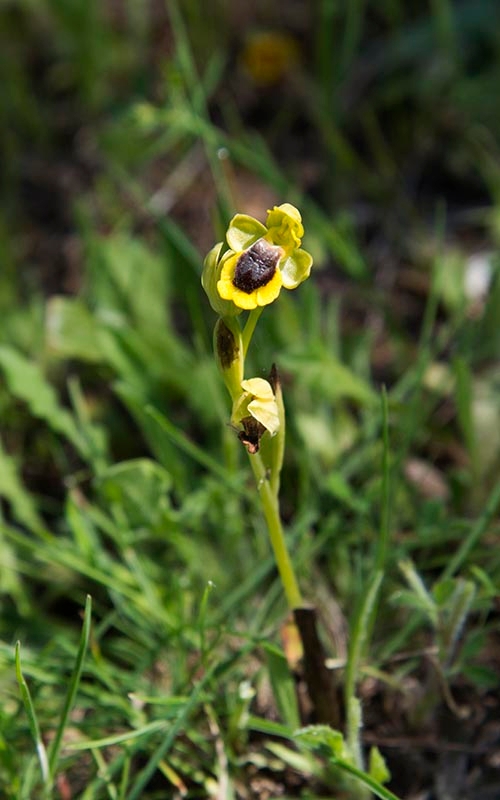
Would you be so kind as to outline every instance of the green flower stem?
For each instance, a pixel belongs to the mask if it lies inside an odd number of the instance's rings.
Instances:
[[[249,454],[249,458],[256,481],[259,494],[278,570],[289,606],[291,610],[302,607],[303,601],[290,557],[287,549],[279,511],[279,502],[270,485],[263,462],[259,454]]]
[[[246,323],[242,332],[243,358],[245,358],[248,350],[249,345],[257,323],[263,310],[263,307],[258,307],[249,312],[249,314]]]

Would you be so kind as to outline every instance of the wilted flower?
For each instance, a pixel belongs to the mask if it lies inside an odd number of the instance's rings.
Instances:
[[[243,427],[243,436],[239,436],[252,454],[258,451],[261,436],[267,431],[273,436],[278,432],[280,424],[279,411],[273,390],[269,382],[261,378],[254,378],[240,382],[243,392],[233,406],[232,423]]]

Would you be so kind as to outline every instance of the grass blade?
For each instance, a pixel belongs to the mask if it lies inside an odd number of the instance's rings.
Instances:
[[[369,774],[356,767],[351,761],[346,759],[344,755],[344,744],[342,734],[324,725],[314,725],[297,730],[293,735],[298,744],[324,758],[326,750],[329,763],[359,780],[362,785],[363,789],[369,788],[375,795],[383,800],[400,800],[391,791],[387,789],[377,780]],[[356,792],[356,799],[368,796],[364,793]]]
[[[63,735],[77,693],[89,640],[91,621],[91,614],[92,600],[89,594],[86,599],[83,624],[78,652],[73,673],[68,690],[60,721],[50,748],[49,755],[49,764],[50,774],[53,778],[55,772]]]
[[[47,790],[50,785],[50,776],[49,763],[45,746],[42,739],[37,717],[28,686],[22,674],[20,652],[20,642],[17,641],[15,651],[15,660],[16,676],[20,690],[24,707],[27,714],[31,733],[35,744],[41,771],[43,783]]]
[[[374,568],[358,614],[354,623],[352,632],[345,678],[345,700],[347,709],[353,708],[355,698],[355,689],[360,663],[373,623],[378,594],[384,576],[389,537],[390,491],[389,457],[388,416],[388,406],[387,395],[385,390],[382,395],[382,417],[383,439],[382,472],[382,487],[380,533],[377,545]],[[348,713],[348,726],[347,737],[352,751],[360,764],[361,758],[361,749],[359,739],[359,725],[352,714]]]
[[[500,480],[493,489],[487,502],[483,513],[472,527],[469,533],[462,543],[458,551],[449,562],[441,577],[442,580],[452,577],[462,565],[471,550],[487,529],[491,521],[495,515],[500,504]]]
[[[241,649],[241,651],[222,662],[213,662],[202,677],[195,685],[185,705],[180,712],[174,723],[169,729],[164,739],[150,758],[143,770],[139,773],[131,790],[127,796],[126,800],[139,800],[143,795],[143,791],[153,776],[156,770],[174,743],[176,738],[183,729],[196,706],[204,702],[205,688],[213,681],[220,682],[223,676],[233,665],[237,661],[245,657],[252,649],[254,643],[250,643]]]
[[[142,792],[151,779],[163,758],[164,758],[187,721],[189,716],[196,706],[199,701],[205,687],[211,680],[219,667],[215,662],[207,671],[203,677],[197,684],[190,695],[189,699],[174,723],[170,728],[162,742],[152,755],[143,770],[139,773],[131,790],[127,797],[127,800],[139,800],[142,796]]]
[[[67,747],[73,751],[102,749],[101,748],[109,747],[126,742],[127,743],[135,739],[145,737],[162,730],[169,725],[167,720],[156,720],[135,730],[128,731],[119,734],[111,735],[98,739],[72,743]]]
[[[400,800],[397,796],[387,789],[377,781],[373,779],[370,775],[360,770],[348,762],[341,759],[335,759],[334,763],[338,768],[356,778],[367,788],[368,788],[372,791],[374,795],[382,800]]]

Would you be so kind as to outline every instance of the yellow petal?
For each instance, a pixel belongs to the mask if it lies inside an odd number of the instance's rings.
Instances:
[[[264,399],[274,399],[274,394],[270,383],[266,380],[258,377],[256,378],[246,379],[241,382],[241,386],[244,391],[248,392],[254,396]]]
[[[218,283],[221,276],[222,265],[225,258],[219,259],[223,244],[222,242],[215,245],[206,256],[204,263],[202,275],[202,285],[207,295],[213,309],[221,316],[230,316],[241,313],[241,309],[237,308],[232,302],[225,302],[232,298],[221,295],[218,290]]]
[[[279,295],[282,285],[282,278],[279,268],[269,283],[255,291],[257,306],[265,306],[275,301]]]
[[[269,432],[272,437],[278,432],[280,425],[279,415],[277,405],[275,399],[269,400],[263,400],[257,398],[248,404],[248,410],[252,416],[260,422]]]
[[[234,304],[241,309],[246,310],[252,310],[258,306],[256,292],[248,294],[236,288],[231,284],[232,291],[231,298]]]
[[[226,235],[227,242],[231,250],[240,252],[248,248],[267,233],[265,226],[251,216],[243,214],[236,214],[230,222]]]

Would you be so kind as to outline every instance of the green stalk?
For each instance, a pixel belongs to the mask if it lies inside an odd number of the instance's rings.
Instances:
[[[280,429],[269,452],[271,463],[265,464],[261,454],[248,454],[254,474],[263,512],[265,517],[277,567],[290,610],[303,607],[303,601],[290,557],[287,548],[280,516],[278,493],[285,441],[285,418],[283,400],[278,378],[274,368],[272,373],[276,375],[276,386],[274,386],[280,419]],[[261,306],[250,311],[241,335],[241,346],[242,372],[244,375],[244,363],[256,325],[263,311]],[[234,402],[233,388],[228,378],[228,370],[221,369],[228,390]]]
[[[290,557],[287,548],[279,511],[279,504],[277,498],[273,493],[267,476],[265,467],[259,454],[249,454],[249,458],[256,481],[257,487],[268,529],[270,539],[278,570],[290,610],[302,607],[303,601]]]
[[[263,307],[258,307],[249,312],[249,314],[246,323],[242,332],[243,358],[245,358],[248,350],[249,345],[257,323],[263,310]]]

